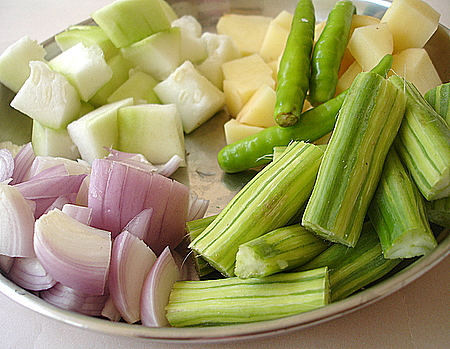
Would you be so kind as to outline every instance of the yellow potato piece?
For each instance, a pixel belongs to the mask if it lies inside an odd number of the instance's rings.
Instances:
[[[393,38],[387,23],[380,23],[361,27],[355,29],[348,43],[348,49],[355,59],[361,66],[364,71],[370,70],[379,63],[380,60],[387,54],[393,54]]]
[[[274,89],[267,85],[262,85],[253,95],[237,115],[236,120],[242,123],[249,125],[263,127],[269,127],[277,125],[274,118],[274,109],[276,101],[276,93]]]
[[[421,0],[394,0],[381,19],[381,23],[387,23],[393,36],[394,46],[394,52],[402,51],[408,48],[422,48],[436,30],[439,24],[440,14],[428,4]]]
[[[228,14],[224,14],[219,20],[216,27],[218,34],[223,34],[228,35],[233,38],[235,43],[242,55],[249,55],[255,53],[259,53],[267,30],[272,19],[272,17],[256,15]]]
[[[270,62],[278,59],[279,56],[283,53],[290,30],[291,25],[293,16],[292,14],[286,11],[282,11],[278,16],[271,21],[268,28],[261,47],[260,54],[263,59],[267,62]]]
[[[263,130],[265,128],[255,126],[247,125],[239,122],[235,119],[231,119],[224,124],[224,128],[226,143],[230,144],[257,133]]]
[[[393,65],[389,75],[396,74],[413,83],[422,94],[424,94],[431,89],[441,84],[442,82],[426,50],[422,48],[411,48],[402,51],[394,56]]]

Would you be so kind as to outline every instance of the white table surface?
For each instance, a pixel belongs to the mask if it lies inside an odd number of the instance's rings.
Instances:
[[[4,295],[0,293],[0,349],[25,348],[45,349],[58,348],[158,348],[162,349],[195,347],[200,348],[273,348],[393,348],[397,349],[416,348],[440,349],[450,347],[450,255],[430,271],[397,292],[371,305],[347,315],[316,326],[271,338],[241,342],[203,345],[193,345],[169,344],[136,339],[109,336],[74,327],[43,316],[12,301]],[[86,19],[91,12],[113,1],[107,0],[0,0],[0,52],[26,34],[40,42],[71,25]],[[425,0],[442,13],[441,22],[450,28],[450,4],[448,0]]]

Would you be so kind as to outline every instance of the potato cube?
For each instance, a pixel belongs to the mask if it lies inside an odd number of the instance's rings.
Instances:
[[[357,61],[354,61],[342,75],[339,79],[336,88],[336,94],[339,94],[350,87],[356,75],[363,71],[361,67]]]
[[[394,52],[402,51],[408,48],[422,48],[436,30],[439,24],[440,14],[423,0],[394,0],[381,19],[381,22],[387,23],[393,36],[394,46]]]
[[[348,43],[348,49],[361,66],[364,71],[370,70],[379,63],[380,60],[387,54],[393,54],[393,38],[388,26],[386,23],[381,23],[360,27],[355,29]]]
[[[422,48],[411,48],[402,51],[394,56],[391,72],[390,74],[396,74],[413,83],[423,95],[424,94],[431,89],[441,84],[442,82],[426,50]]]
[[[278,16],[271,21],[268,28],[261,47],[260,54],[263,59],[267,62],[270,62],[276,60],[283,53],[290,30],[291,25],[293,16],[292,14],[286,11],[282,11]]]
[[[226,103],[232,116],[236,116],[240,110],[248,101],[253,94],[263,85],[267,85],[275,89],[275,81],[273,77],[273,70],[264,61],[258,53],[227,62],[222,65],[222,69],[224,77],[223,88],[223,92],[225,93]]]
[[[274,109],[276,101],[276,94],[275,90],[267,85],[263,85],[258,89],[240,111],[236,118],[237,121],[249,125],[263,127],[269,127],[277,125],[274,118]]]
[[[257,133],[263,130],[265,128],[255,126],[247,125],[239,122],[235,119],[231,119],[224,124],[224,128],[226,143],[230,144]]]
[[[216,27],[218,34],[225,34],[231,36],[235,42],[242,55],[248,55],[260,52],[261,47],[267,30],[272,19],[271,17],[256,15],[230,14],[224,14],[219,20]]]

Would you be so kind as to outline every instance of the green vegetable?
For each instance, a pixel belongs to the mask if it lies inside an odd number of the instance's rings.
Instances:
[[[425,201],[425,207],[428,218],[431,222],[437,224],[446,228],[450,228],[450,197],[439,199],[431,201]]]
[[[170,15],[167,11],[167,6],[163,5],[163,2],[159,0],[122,0],[120,1],[115,1],[93,12],[91,16],[98,25],[102,29],[117,48],[126,47],[147,37],[157,32],[170,28]]]
[[[356,13],[356,8],[352,2],[348,0],[341,0],[336,3],[330,12],[325,26],[314,47],[311,59],[311,73],[308,100],[314,106],[323,103],[334,97],[339,76],[338,77],[341,62],[349,39],[353,15]]]
[[[386,79],[377,74],[370,72],[363,72],[356,77],[341,108],[334,132],[325,151],[314,188],[305,210],[302,220],[302,225],[326,239],[353,247],[357,242],[366,214],[367,209],[381,174],[384,160],[400,126],[405,110],[406,99],[403,92]]]
[[[209,224],[215,219],[216,215],[205,217],[198,219],[186,222],[186,230],[189,235],[190,240],[193,240],[204,231]],[[207,275],[215,270],[200,256],[194,251],[194,262],[198,273],[200,277]]]
[[[287,127],[273,126],[265,129],[253,135],[228,145],[221,149],[217,157],[219,165],[223,171],[230,173],[235,173],[265,164],[271,161],[271,155],[274,147],[281,146],[287,146],[292,140],[313,142],[329,133],[333,130],[337,115],[348,92],[348,89],[334,98],[314,108],[308,110],[302,113],[299,121],[293,126]],[[372,71],[385,76],[391,67],[393,58],[392,55],[386,55]]]
[[[214,221],[196,238],[191,242],[190,247],[204,258],[215,268],[225,276],[234,276],[235,259],[239,245],[258,237],[270,231],[286,225],[289,220],[297,213],[304,204],[312,191],[318,168],[324,151],[312,144],[301,142],[293,142],[281,156],[263,169],[244,186],[218,215]]]
[[[357,244],[353,248],[340,244],[334,244],[315,258],[296,270],[307,270],[327,266],[329,270],[331,297],[332,302],[342,300],[360,289],[379,279],[388,273],[402,261],[401,259],[385,259],[383,255],[379,238],[370,221],[364,223],[360,238]]]
[[[299,0],[296,7],[292,21],[290,32],[280,62],[277,77],[276,100],[274,116],[277,124],[283,127],[291,126],[297,123],[300,117],[307,92],[309,88],[310,68],[310,59],[314,42],[315,20],[315,12],[312,0]]]
[[[167,318],[171,326],[176,327],[225,325],[254,322],[275,319],[317,309],[329,304],[329,287],[327,267],[307,271],[288,273],[282,273],[262,278],[241,279],[236,277],[212,280],[194,281],[180,281],[175,284],[170,295],[169,301],[166,307]]]
[[[450,83],[446,83],[438,86],[432,89],[425,93],[424,97],[436,111],[440,115],[446,120],[447,124],[450,124]]]
[[[241,278],[257,277],[263,277],[286,270],[290,270],[299,266],[307,262],[326,249],[329,244],[304,228],[300,224],[296,224],[276,229],[246,243],[240,245],[236,257],[235,275]]]
[[[103,51],[105,59],[107,60],[120,52],[114,45],[103,30],[100,27],[91,25],[75,25],[55,35],[55,40],[58,46],[63,51],[81,42],[86,46],[99,45]]]
[[[426,216],[424,199],[414,182],[398,157],[395,147],[391,147],[386,159],[381,177],[376,191],[369,207],[368,215],[380,239],[383,251],[384,257],[389,259],[396,258],[410,258],[427,254],[438,245]]]
[[[429,105],[421,94],[412,83],[398,76],[394,75],[388,79],[400,89],[404,90],[407,97],[407,104],[405,116],[396,139],[395,144],[398,153],[402,161],[410,172],[419,189],[424,197],[428,200],[433,200],[450,195],[450,127],[440,115]]]

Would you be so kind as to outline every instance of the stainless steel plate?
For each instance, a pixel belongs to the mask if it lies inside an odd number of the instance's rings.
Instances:
[[[271,336],[289,331],[298,330],[342,316],[375,302],[393,293],[421,276],[450,254],[450,240],[448,230],[438,229],[440,243],[433,253],[406,264],[385,279],[343,300],[313,311],[281,319],[247,324],[207,328],[150,328],[139,325],[112,322],[63,310],[51,305],[29,292],[16,285],[0,273],[0,291],[23,306],[49,317],[78,327],[116,336],[136,337],[168,342],[215,342]],[[225,112],[220,112],[208,122],[188,136],[186,140],[188,167],[177,173],[177,179],[189,184],[194,192],[200,197],[211,200],[208,215],[218,213],[234,195],[256,172],[251,171],[235,174],[224,174],[217,165],[216,154],[225,144],[222,125],[229,118]],[[276,1],[264,0],[222,0],[194,1],[169,1],[180,15],[189,14],[196,16],[208,31],[214,31],[214,26],[217,20],[223,13],[227,12],[275,16],[283,9],[293,12],[297,0],[280,0]],[[11,140],[19,144],[29,141],[31,132],[31,121],[8,106],[13,94],[0,84],[0,141]],[[450,31],[441,25],[426,47],[443,81],[450,82]],[[370,1],[353,1],[357,6],[359,14],[381,16],[389,5],[390,1],[372,0]],[[335,0],[315,0],[317,21],[324,20]],[[53,38],[44,43],[50,58],[58,54],[59,50]],[[82,24],[94,24],[90,19]]]

